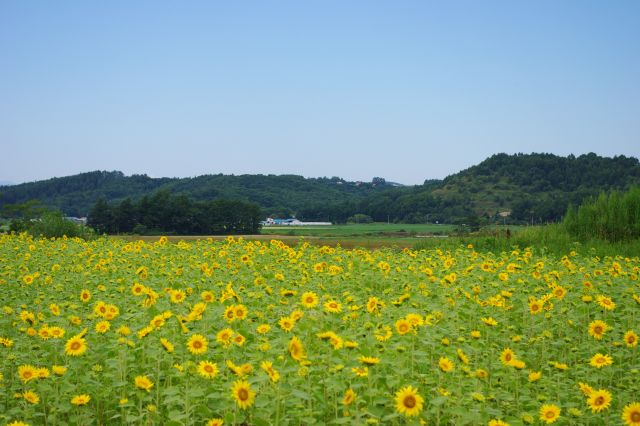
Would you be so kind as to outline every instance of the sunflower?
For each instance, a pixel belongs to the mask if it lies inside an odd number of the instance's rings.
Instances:
[[[87,348],[86,340],[78,335],[71,337],[66,343],[65,346],[65,354],[69,356],[80,356],[86,352]]]
[[[400,335],[404,335],[414,330],[411,324],[408,320],[403,318],[395,322],[395,327],[397,331]]]
[[[510,426],[509,423],[506,422],[498,419],[493,419],[489,421],[488,426]]]
[[[246,409],[253,405],[255,398],[255,392],[251,388],[250,384],[246,381],[235,381],[232,390],[232,395],[240,409]]]
[[[467,355],[465,354],[463,350],[458,348],[456,351],[457,354],[459,359],[462,363],[466,365],[469,364],[469,359]]]
[[[263,361],[260,366],[269,376],[271,381],[274,383],[278,382],[280,378],[280,375],[278,371],[273,368],[273,366],[272,362],[268,361]]]
[[[217,364],[207,361],[200,361],[197,370],[200,375],[206,378],[211,379],[217,376],[219,370]]]
[[[345,392],[342,402],[343,405],[351,405],[355,400],[357,396],[357,394],[352,390],[354,389],[350,388]]]
[[[444,372],[448,372],[452,371],[455,367],[453,362],[446,357],[441,357],[439,360],[438,365],[440,369]]]
[[[604,334],[610,327],[604,322],[600,320],[595,320],[589,324],[588,331],[589,335],[593,337],[598,340],[600,340],[603,338]]]
[[[199,334],[193,334],[187,342],[187,348],[192,354],[196,355],[206,353],[208,345],[207,340],[205,337]]]
[[[561,300],[563,299],[566,294],[566,288],[565,290],[562,286],[558,286],[558,285],[554,287],[553,292],[553,296],[558,299]]]
[[[201,293],[201,299],[206,303],[211,303],[215,301],[215,296],[213,292],[211,291],[205,291]]]
[[[91,294],[89,290],[85,289],[83,289],[80,294],[80,300],[84,303],[89,302],[89,301],[91,298]]]
[[[288,345],[288,350],[290,354],[293,359],[299,362],[306,358],[305,352],[302,343],[298,337],[294,336],[290,341]]]
[[[350,370],[358,377],[368,377],[368,367],[364,366],[366,367],[354,367]]]
[[[36,373],[37,378],[47,378],[50,376],[50,372],[48,368],[42,367],[41,368],[37,368],[35,373]]]
[[[421,411],[423,406],[424,400],[418,393],[417,389],[410,386],[405,386],[405,387],[396,392],[395,398],[396,406],[396,411],[408,417],[417,416]]]
[[[342,311],[342,305],[336,301],[334,300],[330,300],[324,303],[324,308],[325,312],[332,313],[338,313]]]
[[[616,305],[611,298],[603,295],[598,295],[596,298],[597,303],[603,308],[607,310],[614,310],[616,306]]]
[[[91,399],[90,395],[82,394],[81,395],[77,395],[72,398],[71,401],[72,404],[77,406],[84,405],[88,404]]]
[[[261,324],[256,328],[256,332],[260,334],[264,334],[268,333],[271,327],[267,324]]]
[[[622,419],[627,426],[640,426],[640,402],[635,402],[629,404],[624,407],[622,415]]]
[[[245,343],[246,339],[243,335],[239,334],[236,334],[233,338],[233,343],[239,346],[241,346]]]
[[[514,352],[509,348],[505,348],[502,352],[500,356],[501,363],[507,366],[512,366],[512,362],[516,360],[516,356]]]
[[[379,363],[380,361],[380,359],[375,357],[371,357],[361,356],[357,359],[364,364],[369,365],[375,365]]]
[[[220,330],[216,335],[216,341],[224,346],[227,346],[231,344],[231,339],[235,333],[232,329],[228,328],[227,328]]]
[[[60,338],[64,337],[65,331],[62,327],[56,326],[49,328],[49,334],[50,334],[52,338]]]
[[[139,296],[143,295],[145,290],[145,286],[141,284],[136,282],[137,283],[134,283],[131,289],[131,293],[135,296]]]
[[[593,392],[593,388],[589,385],[587,383],[579,382],[578,385],[582,393],[586,396],[590,396]]]
[[[281,328],[282,329],[287,332],[291,331],[293,328],[295,324],[295,322],[292,318],[288,317],[282,317],[279,321],[278,323]]]
[[[248,313],[248,310],[245,305],[239,304],[240,305],[235,305],[234,310],[234,315],[236,319],[242,320],[246,318]]]
[[[542,374],[542,372],[540,371],[536,371],[538,372],[531,371],[528,376],[528,378],[529,382],[533,382],[537,381],[541,378]]]
[[[154,385],[154,384],[148,377],[143,375],[144,376],[136,376],[134,382],[136,387],[140,389],[145,390],[149,392]]]
[[[169,294],[171,294],[170,299],[171,303],[175,303],[178,304],[182,303],[185,299],[186,297],[186,293],[182,290],[174,290]]]
[[[592,357],[590,361],[590,365],[597,368],[602,368],[602,367],[611,365],[613,362],[613,360],[611,356],[604,354],[605,355],[598,353]]]
[[[206,424],[206,426],[223,426],[224,422],[224,420],[220,418],[212,418],[214,419],[210,419]]]
[[[608,408],[609,408],[612,398],[611,393],[604,389],[599,389],[592,392],[589,396],[587,403],[591,409],[593,413],[596,413]]]
[[[539,419],[548,424],[554,423],[560,416],[561,412],[561,408],[553,404],[545,404],[540,408],[539,413]]]
[[[40,400],[39,396],[34,392],[32,391],[27,391],[22,394],[22,396],[25,400],[31,404],[38,404]]]
[[[537,314],[541,312],[543,307],[542,303],[535,298],[531,297],[528,304],[529,308],[531,314]]]
[[[498,322],[494,319],[491,317],[487,317],[489,318],[481,318],[481,321],[485,324],[489,326],[494,326],[498,325]]]
[[[226,308],[223,314],[224,319],[228,322],[233,322],[235,319],[235,311],[234,306],[230,306]]]
[[[106,333],[110,328],[110,324],[109,321],[101,321],[96,324],[95,329],[96,332],[102,334]]]
[[[168,353],[172,353],[174,350],[174,346],[169,340],[165,338],[161,338],[160,341],[163,347]]]
[[[318,296],[313,292],[304,292],[301,297],[301,301],[302,305],[306,308],[311,308],[315,307],[318,303]]]
[[[59,316],[60,314],[60,309],[58,305],[56,304],[50,304],[49,308],[50,308],[51,313],[55,316]]]
[[[638,336],[634,331],[630,330],[625,333],[624,337],[624,341],[627,347],[631,348],[637,346],[638,344]]]

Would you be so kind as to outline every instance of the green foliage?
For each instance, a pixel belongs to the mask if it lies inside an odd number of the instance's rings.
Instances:
[[[0,205],[21,203],[37,197],[48,207],[62,210],[68,215],[85,216],[100,198],[109,203],[125,202],[123,211],[159,191],[185,196],[197,202],[225,199],[241,200],[259,205],[261,217],[286,217],[294,215],[301,220],[345,223],[356,214],[368,215],[376,222],[429,223],[466,223],[469,217],[478,217],[481,222],[495,222],[517,224],[539,224],[560,221],[570,204],[577,205],[587,198],[604,191],[628,189],[632,184],[640,184],[640,164],[636,158],[621,156],[607,158],[591,153],[586,155],[562,157],[550,154],[497,154],[474,166],[441,180],[426,180],[423,185],[401,187],[377,177],[370,182],[349,182],[336,177],[311,179],[293,175],[208,175],[191,178],[151,178],[145,175],[124,176],[121,172],[94,172],[1,188]],[[130,213],[114,219],[120,228],[129,229],[136,224],[122,222]],[[496,213],[510,211],[511,215],[504,220]]]
[[[78,237],[88,239],[95,236],[93,230],[85,226],[73,222],[64,218],[62,213],[54,211],[48,211],[41,216],[38,220],[34,221],[27,231],[34,236],[40,236],[48,238],[59,238],[65,236],[70,237]]]
[[[191,235],[240,234],[254,234],[259,232],[261,216],[259,205],[242,201],[218,200],[203,202],[194,201],[184,195],[173,195],[167,190],[161,190],[150,196],[145,196],[137,203],[128,198],[118,203],[109,203],[101,198],[91,209],[87,223],[99,233],[117,234],[124,233],[136,233],[148,235],[168,234]]]
[[[624,193],[613,191],[607,194],[602,192],[597,198],[589,199],[577,208],[571,206],[568,210],[563,223],[570,234],[581,240],[594,237],[613,242],[630,240],[640,238],[640,187],[634,186]]]
[[[347,223],[356,224],[362,224],[373,223],[373,219],[369,216],[364,214],[358,213],[357,213],[347,219]]]

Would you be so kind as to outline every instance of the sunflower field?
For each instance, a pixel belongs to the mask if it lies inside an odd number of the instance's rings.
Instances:
[[[476,252],[471,245],[453,251],[384,249],[372,251],[313,246],[306,243],[291,247],[280,241],[249,241],[238,238],[170,243],[163,237],[154,242],[129,242],[117,239],[38,239],[23,235],[0,235],[0,425],[117,425],[124,424],[203,425],[418,424],[441,425],[490,425],[555,424],[570,425],[640,425],[640,361],[638,355],[640,300],[640,258],[602,258],[572,251],[561,258],[548,257],[531,247],[498,254]]]

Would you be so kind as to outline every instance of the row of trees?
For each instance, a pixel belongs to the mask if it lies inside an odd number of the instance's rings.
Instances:
[[[640,187],[634,186],[624,193],[617,191],[601,194],[596,198],[589,199],[576,208],[570,206],[564,219],[564,225],[570,234],[582,240],[597,238],[614,242],[640,238]]]
[[[256,204],[234,200],[195,201],[184,195],[174,195],[164,190],[141,198],[137,203],[128,198],[118,203],[109,203],[101,198],[92,208],[88,217],[88,225],[100,233],[116,234],[123,233],[152,234],[204,235],[229,234],[252,234],[259,233],[261,217],[260,207]]]

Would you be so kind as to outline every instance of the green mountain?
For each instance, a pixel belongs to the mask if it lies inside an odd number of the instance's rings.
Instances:
[[[4,187],[0,187],[0,208],[7,204],[17,204],[36,199],[49,207],[58,209],[71,216],[86,216],[94,204],[101,198],[113,203],[130,198],[137,201],[144,196],[162,190],[181,195],[200,201],[220,199],[250,201],[260,205],[265,215],[287,216],[295,213],[301,206],[311,203],[337,204],[350,200],[360,200],[371,194],[397,185],[385,182],[382,178],[375,178],[370,182],[349,182],[339,178],[306,178],[294,175],[205,175],[192,178],[152,178],[145,175],[126,176],[121,172],[95,171],[76,175]]]
[[[495,219],[500,212],[510,212],[509,221],[536,223],[559,220],[564,214],[569,204],[580,204],[583,199],[612,189],[623,190],[631,186],[640,184],[640,165],[637,158],[618,156],[612,158],[602,157],[592,153],[584,155],[563,157],[550,154],[496,154],[477,165],[450,176],[441,181],[427,181],[424,185],[373,194],[358,205],[358,210],[378,220],[387,220],[387,215],[391,214],[391,219],[408,222],[440,221],[447,222],[463,221],[470,217],[485,217]]]
[[[151,178],[145,175],[126,176],[122,173],[98,171],[11,186],[0,187],[0,206],[37,199],[49,207],[58,208],[68,215],[85,216],[99,199],[117,203],[129,198],[135,201],[160,190],[202,201],[220,199],[250,201],[261,206],[263,215],[282,217],[294,214],[302,220],[324,220],[340,222],[357,213],[369,215],[376,221],[421,222],[457,222],[480,217],[496,220],[499,212],[509,212],[510,216],[499,220],[534,223],[559,220],[570,204],[578,204],[584,199],[612,189],[624,190],[632,185],[640,185],[640,164],[637,158],[621,156],[611,158],[590,154],[564,157],[548,154],[496,154],[476,165],[440,180],[425,181],[423,185],[400,186],[375,177],[371,182],[349,182],[339,178],[308,178],[292,175],[206,175],[193,178]]]

